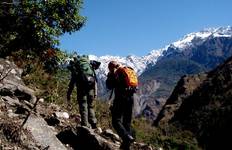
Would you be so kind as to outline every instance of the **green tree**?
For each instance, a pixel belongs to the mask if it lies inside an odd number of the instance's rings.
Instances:
[[[59,44],[59,37],[65,33],[71,33],[80,29],[85,24],[86,18],[80,15],[80,11],[83,4],[83,0],[4,0],[0,2],[0,56],[3,57],[10,54],[11,52],[16,51],[20,49],[33,51],[39,54],[40,53],[49,48],[55,48],[55,46]]]

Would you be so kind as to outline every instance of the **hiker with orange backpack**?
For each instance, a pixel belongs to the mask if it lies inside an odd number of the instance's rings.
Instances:
[[[128,67],[124,67],[120,66],[120,64],[115,61],[111,61],[108,65],[109,72],[107,76],[106,83],[107,88],[111,90],[114,90],[114,95],[115,95],[111,109],[112,119],[112,124],[114,128],[122,140],[121,148],[124,150],[129,150],[130,148],[131,143],[133,143],[135,139],[132,136],[131,129],[132,113],[134,101],[134,93],[136,92],[138,84],[138,80],[136,74],[132,68]]]

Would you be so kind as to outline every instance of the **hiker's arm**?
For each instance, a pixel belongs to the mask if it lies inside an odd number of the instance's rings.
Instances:
[[[95,81],[94,96],[94,99],[98,98],[97,97],[97,93],[98,89],[97,86],[97,82]]]
[[[106,83],[106,87],[111,90],[112,89],[115,87],[115,77],[113,73],[109,72],[107,76]]]
[[[71,74],[71,78],[68,86],[67,95],[67,103],[70,103],[71,101],[71,95],[75,85],[76,83],[77,85],[76,80],[74,74]]]
[[[67,68],[68,70],[72,72],[75,71],[75,64],[73,60],[71,60],[68,65]]]

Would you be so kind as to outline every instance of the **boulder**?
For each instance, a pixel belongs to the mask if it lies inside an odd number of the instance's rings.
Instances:
[[[26,129],[31,133],[33,137],[32,138],[43,148],[41,149],[58,150],[66,150],[66,147],[57,139],[55,130],[49,126],[48,126],[46,122],[43,118],[33,115],[31,115],[28,119],[24,127]]]

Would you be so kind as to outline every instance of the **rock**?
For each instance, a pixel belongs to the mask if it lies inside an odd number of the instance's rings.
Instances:
[[[39,102],[43,103],[44,102],[44,98],[40,98],[39,101]]]
[[[34,115],[31,115],[27,121],[24,127],[25,128],[32,134],[34,140],[41,145],[42,149],[57,150],[66,150],[66,147],[57,139],[56,134],[52,129],[48,127],[47,123],[41,118]]]
[[[120,141],[120,137],[116,134],[110,129],[108,129],[103,132],[102,133],[103,136],[107,138],[112,140],[113,142]]]
[[[2,99],[8,103],[8,104],[13,106],[20,105],[21,105],[19,102],[19,100],[15,98],[14,99],[8,96],[3,96]]]
[[[55,116],[58,118],[65,119],[69,119],[69,114],[66,112],[55,112]]]
[[[120,146],[120,145],[114,143],[106,140],[106,139],[95,133],[93,132],[95,131],[86,127],[78,127],[77,130],[77,140],[80,147],[80,150],[94,149],[95,150],[118,150]]]
[[[9,61],[5,59],[0,58],[0,70],[1,74],[0,79],[4,78],[8,80],[10,80],[14,82],[16,82],[20,84],[24,84],[21,78],[22,70],[23,69],[18,68],[14,63]]]
[[[59,106],[53,103],[50,103],[49,108],[53,110],[57,111],[61,110]]]
[[[103,132],[101,127],[97,127],[96,131],[99,135],[100,134]]]
[[[7,96],[14,96],[18,97],[19,100],[26,100],[32,103],[35,103],[36,99],[35,94],[34,96],[34,91],[31,89],[23,85],[18,83],[11,80],[4,79],[3,82],[3,86],[0,86],[0,95]]]
[[[11,97],[15,96],[20,100],[26,100],[32,103],[36,102],[36,98],[33,90],[27,87],[26,87],[21,78],[22,70],[23,69],[18,68],[15,64],[5,59],[0,58],[0,95],[5,96],[11,96]]]
[[[7,114],[9,118],[12,118],[20,116],[12,112],[10,112]]]

